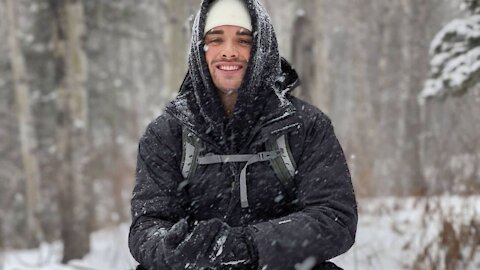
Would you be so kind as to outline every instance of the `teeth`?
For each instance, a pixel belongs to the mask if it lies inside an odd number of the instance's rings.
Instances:
[[[238,66],[220,66],[219,68],[222,70],[231,71],[240,69],[240,67]]]

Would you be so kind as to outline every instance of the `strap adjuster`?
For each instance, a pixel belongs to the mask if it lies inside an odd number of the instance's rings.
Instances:
[[[259,161],[265,161],[274,159],[278,157],[281,153],[281,151],[279,150],[275,151],[271,151],[258,153],[258,157]]]

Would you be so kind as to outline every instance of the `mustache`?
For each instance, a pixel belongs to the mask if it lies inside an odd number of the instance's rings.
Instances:
[[[235,63],[248,64],[249,60],[245,59],[239,59],[231,60],[223,59],[219,59],[217,60],[212,60],[211,64],[224,63]]]

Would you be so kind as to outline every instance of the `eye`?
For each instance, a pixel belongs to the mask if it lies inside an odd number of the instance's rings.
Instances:
[[[206,43],[207,44],[218,44],[222,42],[223,40],[220,38],[211,38],[207,40]]]
[[[250,39],[240,39],[239,42],[241,45],[250,45],[252,44],[252,40]]]

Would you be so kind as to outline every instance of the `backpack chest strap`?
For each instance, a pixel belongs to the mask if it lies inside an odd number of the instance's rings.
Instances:
[[[281,150],[275,150],[273,151],[268,151],[262,152],[255,154],[248,154],[226,155],[216,155],[208,154],[202,157],[198,157],[198,164],[206,165],[207,164],[225,163],[240,162],[246,162],[240,173],[240,195],[241,205],[243,209],[249,206],[248,201],[246,178],[247,167],[252,164],[257,162],[268,161],[272,160],[276,158],[281,155]]]
[[[203,165],[208,164],[222,163],[241,162],[251,162],[253,163],[261,161],[266,161],[271,160],[279,156],[280,153],[277,151],[265,151],[267,152],[262,152],[255,154],[246,154],[224,155],[218,155],[208,154],[204,156],[198,158],[198,163]]]

